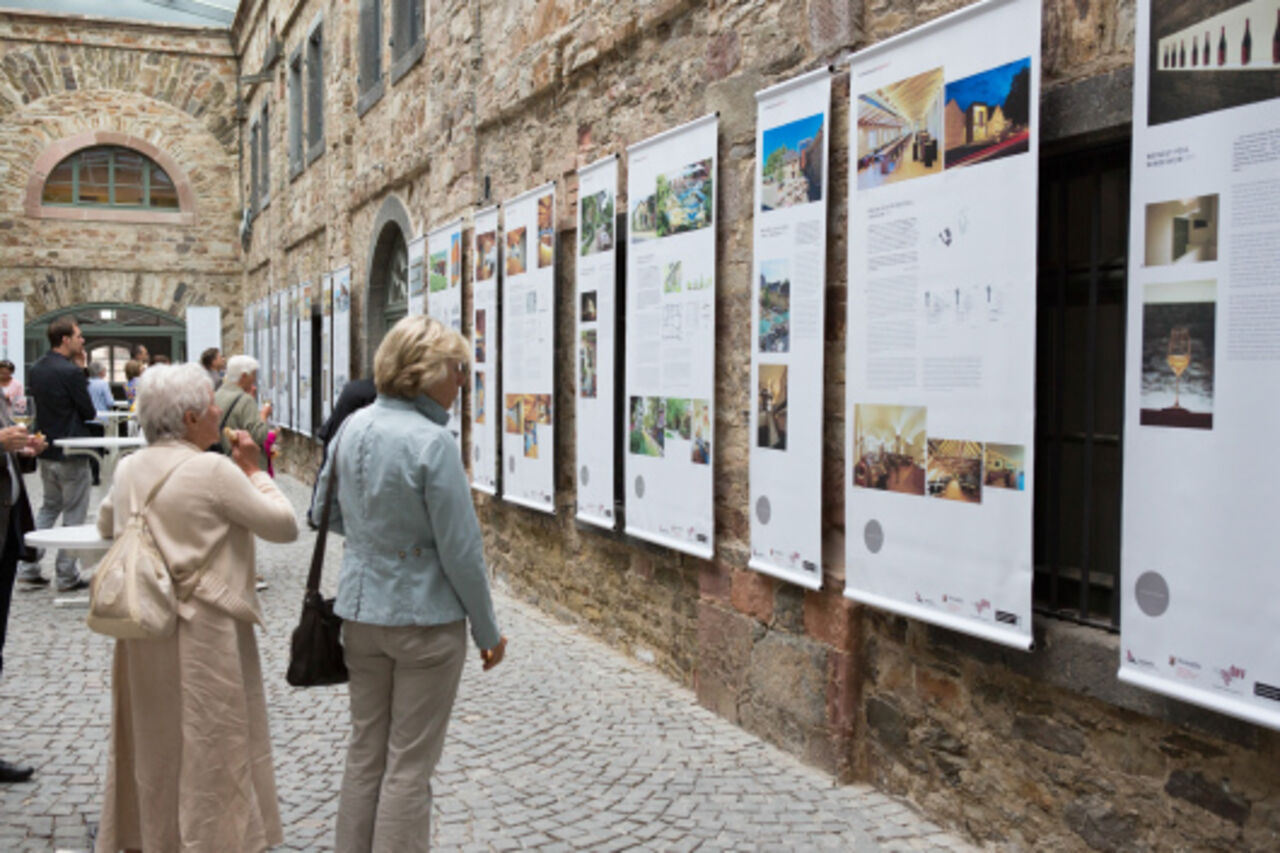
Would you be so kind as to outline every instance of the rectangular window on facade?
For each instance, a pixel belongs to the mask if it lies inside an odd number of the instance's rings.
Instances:
[[[264,100],[261,111],[261,120],[259,126],[259,139],[261,148],[260,159],[260,198],[261,206],[265,207],[270,201],[270,169],[269,165],[270,159],[269,104]]]
[[[288,145],[290,176],[294,177],[302,171],[304,164],[303,135],[303,86],[301,49],[297,49],[290,55],[287,80],[288,113]]]
[[[380,97],[382,90],[381,63],[381,15],[380,0],[360,0],[359,15],[358,83],[360,94],[357,110],[362,113]]]
[[[259,153],[260,149],[259,134],[259,124],[256,119],[251,125],[249,136],[250,160],[250,176],[248,198],[251,209],[256,213],[260,207],[259,197],[260,189],[260,176]]]
[[[423,55],[425,47],[423,0],[392,0],[391,43],[392,62],[391,79],[393,83],[405,74]]]
[[[307,128],[306,139],[308,164],[322,153],[324,148],[324,72],[323,49],[323,27],[317,22],[310,31],[306,45],[307,107]]]

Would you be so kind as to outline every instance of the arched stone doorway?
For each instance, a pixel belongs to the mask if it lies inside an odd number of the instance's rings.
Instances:
[[[407,211],[397,197],[391,195],[383,203],[372,229],[368,266],[366,273],[367,288],[365,302],[365,340],[362,375],[371,377],[373,356],[386,331],[408,312],[408,276],[407,243],[413,232]]]
[[[182,320],[160,310],[137,304],[109,303],[87,303],[46,313],[27,323],[24,332],[24,348],[25,360],[28,367],[48,350],[46,331],[50,323],[61,317],[73,316],[85,337],[85,347],[90,359],[102,361],[108,370],[108,379],[114,383],[123,382],[123,365],[132,346],[139,343],[146,345],[151,355],[167,355],[175,364],[186,360],[186,327]]]

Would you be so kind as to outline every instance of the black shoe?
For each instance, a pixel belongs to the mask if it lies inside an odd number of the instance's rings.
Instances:
[[[79,578],[75,582],[68,586],[60,586],[56,589],[58,593],[68,593],[86,589],[90,587],[90,583],[83,578]]]
[[[0,783],[19,783],[24,782],[30,779],[34,772],[34,768],[29,766],[22,766],[16,765],[2,759],[0,759]]]
[[[42,587],[47,587],[49,584],[49,580],[42,576],[37,576],[33,577],[20,577],[17,579],[19,583],[33,588]]]

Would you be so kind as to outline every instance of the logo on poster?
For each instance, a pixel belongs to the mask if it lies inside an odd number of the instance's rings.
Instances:
[[[1234,665],[1219,670],[1219,675],[1223,683],[1223,687],[1230,688],[1235,681],[1244,679],[1246,675],[1245,670]]]
[[[1153,661],[1136,657],[1130,648],[1126,648],[1126,662],[1135,666],[1147,669],[1155,669],[1156,665]]]
[[[974,607],[977,615],[981,616],[985,613],[983,612],[991,609],[992,605],[989,600],[984,598],[975,603]]]

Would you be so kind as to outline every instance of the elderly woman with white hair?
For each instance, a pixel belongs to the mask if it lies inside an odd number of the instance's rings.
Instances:
[[[179,601],[177,630],[169,637],[155,640],[117,640],[113,664],[111,732],[106,790],[95,851],[261,851],[282,842],[261,669],[254,628],[263,619],[255,588],[254,535],[276,543],[293,541],[298,531],[294,508],[260,467],[254,439],[238,431],[231,456],[202,452],[218,439],[221,416],[209,378],[197,363],[152,367],[141,378],[137,400],[138,419],[149,445],[122,461],[96,519],[101,536],[112,538],[124,528],[132,505],[143,506],[154,488],[160,486],[146,516],[149,528],[170,569]]]
[[[268,423],[273,407],[269,401],[260,407],[255,403],[258,392],[257,380],[260,363],[253,357],[241,354],[227,360],[225,377],[216,390],[215,401],[223,413],[220,425],[223,429],[247,431],[262,452],[259,465],[266,467],[265,444],[268,432]],[[230,453],[232,449],[228,440],[220,436],[221,447],[224,453]]]
[[[334,467],[338,478],[329,524],[346,535],[335,610],[343,619],[344,656],[350,673],[349,697],[352,727],[338,809],[335,849],[346,853],[425,851],[430,845],[431,775],[441,753],[465,658],[467,622],[486,671],[501,663],[506,645],[494,617],[479,526],[457,444],[446,428],[448,412],[469,375],[467,342],[457,333],[431,317],[404,317],[387,334],[375,354],[374,377],[378,395],[373,404],[351,414],[332,441],[310,517],[320,518]]]

